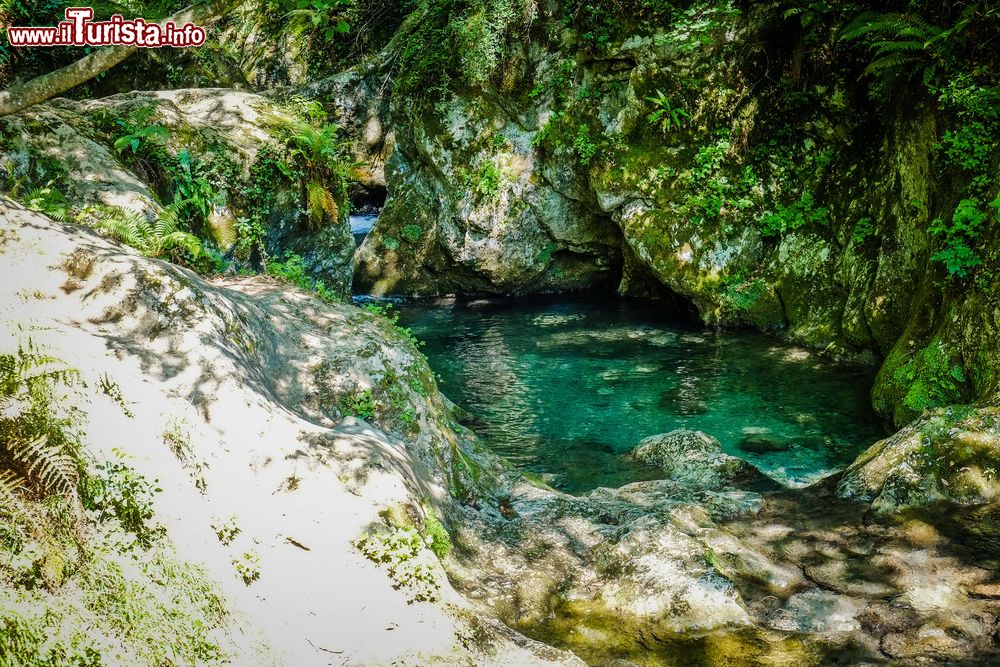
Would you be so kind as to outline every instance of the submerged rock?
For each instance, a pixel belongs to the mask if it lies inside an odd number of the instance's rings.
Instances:
[[[788,450],[792,448],[793,443],[774,434],[769,429],[763,428],[750,427],[743,430],[743,434],[738,444],[739,448],[747,452],[758,454],[764,454]]]
[[[695,489],[716,489],[727,486],[755,488],[778,488],[776,483],[746,461],[725,453],[717,439],[700,431],[685,429],[678,429],[668,433],[651,436],[643,440],[630,452],[630,456],[641,462],[661,469],[671,479]]]

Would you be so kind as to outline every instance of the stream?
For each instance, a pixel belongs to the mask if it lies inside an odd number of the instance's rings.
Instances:
[[[445,394],[476,417],[473,427],[487,445],[525,471],[539,475],[552,486],[574,494],[658,476],[657,472],[637,465],[624,455],[645,437],[679,428],[699,429],[717,438],[727,452],[748,460],[777,481],[792,487],[809,484],[849,464],[857,454],[885,435],[884,427],[871,410],[869,392],[875,372],[871,368],[829,362],[806,350],[783,343],[771,336],[745,331],[717,331],[699,327],[664,313],[662,304],[594,294],[549,297],[416,301],[399,304],[400,321],[426,343],[424,350]]]

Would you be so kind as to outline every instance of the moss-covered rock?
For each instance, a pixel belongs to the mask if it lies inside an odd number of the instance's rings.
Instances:
[[[879,512],[896,512],[906,508],[921,508],[944,502],[960,505],[983,505],[1000,499],[1000,479],[997,472],[1000,468],[1000,408],[976,409],[957,407],[938,411],[909,425],[890,437],[875,444],[858,458],[839,478],[836,488],[840,496],[868,501]]]
[[[325,217],[322,224],[311,223],[304,212],[305,184],[286,163],[287,125],[298,117],[296,108],[255,94],[223,89],[189,89],[154,92],[140,92],[81,102],[59,99],[0,120],[4,136],[0,150],[15,167],[6,177],[6,187],[23,193],[31,185],[46,185],[66,196],[71,209],[79,210],[97,204],[130,208],[152,216],[175,201],[193,202],[207,211],[199,229],[191,229],[220,251],[245,263],[252,258],[262,259],[260,251],[279,258],[293,253],[304,257],[306,269],[336,294],[350,294],[354,245],[347,218],[346,201],[342,200],[338,215]]]

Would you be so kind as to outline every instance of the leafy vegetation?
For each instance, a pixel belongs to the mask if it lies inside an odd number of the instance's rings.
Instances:
[[[201,241],[194,235],[180,229],[179,211],[183,205],[182,201],[162,209],[152,221],[142,211],[120,207],[96,206],[90,209],[96,219],[95,228],[112,238],[135,248],[147,256],[159,258],[163,257],[180,264],[184,264],[199,257],[202,251]]]
[[[311,277],[308,272],[303,258],[295,254],[289,254],[284,261],[268,261],[266,265],[267,274],[284,280],[302,289],[314,292],[324,301],[332,303],[340,300],[337,294],[328,287],[324,281]]]
[[[778,236],[790,230],[794,230],[809,224],[824,224],[828,218],[828,208],[816,206],[812,194],[807,191],[802,194],[798,200],[786,206],[782,205],[774,212],[765,214],[761,221],[762,229],[765,236]]]
[[[895,371],[895,380],[907,388],[903,401],[904,405],[918,414],[930,409],[958,402],[961,398],[966,377],[962,366],[952,363],[944,346],[940,341],[934,341],[914,354],[910,360]]]
[[[376,415],[378,407],[370,388],[348,396],[342,401],[342,408],[345,413],[366,420],[372,420]]]
[[[649,124],[660,129],[663,134],[668,134],[671,130],[682,128],[690,119],[690,115],[681,107],[672,105],[671,101],[662,91],[657,90],[655,96],[646,97],[645,99],[653,104],[654,110],[646,117]]]
[[[930,259],[943,263],[950,276],[961,278],[969,276],[976,267],[982,264],[982,260],[976,253],[973,247],[987,219],[987,213],[980,209],[981,203],[975,199],[963,199],[958,205],[949,223],[945,223],[940,217],[931,222],[930,233],[942,240],[944,248],[933,254]]]
[[[386,566],[394,588],[405,590],[408,603],[424,601],[433,602],[439,599],[440,585],[429,562],[421,556],[424,546],[421,536],[415,528],[396,528],[371,532],[356,543],[358,548],[363,555],[373,562]]]
[[[153,517],[152,496],[159,490],[122,461],[87,462],[76,410],[67,403],[72,394],[82,399],[88,387],[78,372],[38,349],[28,340],[16,349],[0,355],[0,628],[0,652],[4,663],[37,667],[56,664],[96,665],[122,661],[139,665],[162,665],[173,661],[217,665],[227,658],[212,634],[227,618],[222,599],[200,569],[178,561]]]
[[[307,218],[312,225],[318,225],[325,219],[342,224],[348,201],[347,186],[353,174],[355,165],[345,157],[345,142],[339,138],[339,126],[325,121],[326,115],[318,103],[299,101],[298,106],[304,110],[305,119],[296,115],[278,118],[276,122],[279,133],[287,140],[289,160],[301,173],[302,197]],[[278,166],[293,181],[296,175],[288,164],[279,161]]]

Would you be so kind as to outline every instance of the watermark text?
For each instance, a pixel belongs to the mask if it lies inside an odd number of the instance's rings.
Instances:
[[[93,21],[94,11],[89,7],[74,7],[65,9],[65,19],[54,27],[29,27],[9,26],[8,37],[11,47],[33,46],[38,47],[73,46],[135,46],[145,48],[176,47],[180,48],[203,45],[207,33],[203,27],[189,23],[179,26],[171,21],[160,24],[139,18],[125,19],[120,15],[114,15],[107,21]]]

